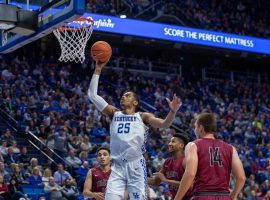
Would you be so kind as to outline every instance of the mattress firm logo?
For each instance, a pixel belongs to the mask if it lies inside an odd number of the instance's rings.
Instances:
[[[112,19],[109,18],[105,19],[95,19],[95,20],[92,18],[90,17],[86,17],[89,19],[90,19],[94,21],[94,26],[97,28],[104,27],[109,28],[113,28],[115,27],[115,23],[112,22]]]
[[[112,30],[115,26],[115,23],[112,23],[112,20],[110,18],[106,19],[99,19],[95,20],[91,17],[87,17],[85,18],[89,20],[82,20],[74,21],[68,24],[68,26],[73,27],[84,27],[89,26],[91,25],[91,21],[94,21],[94,27],[97,28],[105,27],[108,28],[112,28]]]

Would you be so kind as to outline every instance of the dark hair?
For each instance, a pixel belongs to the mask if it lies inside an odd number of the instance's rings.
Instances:
[[[185,144],[186,146],[189,141],[189,137],[186,135],[180,133],[176,133],[172,136],[175,137],[176,137],[180,139],[184,142],[184,146]]]
[[[11,183],[13,179],[15,181],[15,185],[18,186],[19,183],[17,178],[14,176],[12,176],[9,181],[10,185],[13,185]]]
[[[213,114],[209,113],[202,113],[198,115],[196,119],[198,125],[202,125],[204,127],[204,131],[207,133],[213,133],[213,135],[216,131],[216,120]]]
[[[61,166],[59,165],[63,166],[64,169],[65,167],[64,163],[61,162],[57,164],[57,166]]]
[[[97,154],[98,154],[100,150],[106,150],[110,155],[110,149],[106,147],[100,147],[99,149],[98,147]]]
[[[71,179],[71,178],[66,178],[64,181],[65,185],[69,179],[70,181]]]

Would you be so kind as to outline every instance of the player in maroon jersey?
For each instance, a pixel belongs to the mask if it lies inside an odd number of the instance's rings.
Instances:
[[[179,186],[175,200],[182,200],[185,194],[194,181],[193,189],[194,195],[193,200],[236,200],[245,182],[245,175],[242,163],[239,158],[237,151],[234,147],[220,140],[215,138],[216,126],[216,121],[214,116],[209,113],[200,113],[196,119],[195,124],[195,132],[198,139],[192,142],[188,143],[185,150],[186,164],[185,172]],[[229,191],[229,185],[231,170],[235,178],[235,186],[231,193]]]
[[[168,145],[169,151],[172,155],[172,156],[166,159],[160,171],[156,173],[153,174],[153,178],[148,178],[148,184],[151,185],[158,185],[162,182],[164,182],[168,184],[170,189],[171,197],[174,198],[177,192],[178,187],[182,177],[184,173],[184,150],[185,146],[188,142],[188,138],[184,135],[177,133],[178,134],[174,134],[170,141]],[[191,196],[191,192],[189,192],[185,197],[184,199],[190,199],[189,196]]]
[[[98,149],[97,154],[97,160],[100,166],[99,167],[91,168],[88,173],[85,182],[83,191],[83,195],[86,197],[92,197],[96,200],[103,200],[105,197],[105,191],[107,184],[111,171],[111,166],[110,151],[108,148],[102,147]]]

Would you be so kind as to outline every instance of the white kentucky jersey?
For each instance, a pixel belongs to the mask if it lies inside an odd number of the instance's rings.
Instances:
[[[129,115],[124,114],[122,111],[116,111],[113,117],[110,127],[110,146],[111,156],[113,160],[132,160],[137,158],[145,153],[145,145],[147,137],[148,128],[143,122],[139,112]]]

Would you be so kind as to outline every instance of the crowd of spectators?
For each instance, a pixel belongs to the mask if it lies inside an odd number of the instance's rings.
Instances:
[[[264,1],[244,1],[240,0],[236,1],[207,1],[189,0],[181,1],[175,0],[177,1],[171,1],[166,4],[162,8],[162,12],[169,14],[172,14],[176,16],[184,16],[188,20],[194,23],[199,28],[240,34],[241,35],[252,35],[264,37],[269,37],[270,30],[269,27],[269,22],[270,16],[264,6],[267,6]],[[256,11],[260,10],[260,12]]]
[[[88,169],[96,165],[95,152],[99,146],[108,146],[110,138],[109,133],[109,119],[101,114],[88,100],[87,93],[92,71],[91,64],[86,68],[76,68],[75,66],[59,64],[53,56],[48,58],[41,54],[33,53],[32,58],[27,57],[5,58],[0,60],[1,79],[0,77],[0,102],[2,107],[19,122],[21,126],[26,127],[26,131],[30,131],[38,137],[65,160],[64,164],[59,163],[56,168],[51,167],[45,168],[39,165],[39,158],[29,158],[26,147],[17,147],[16,140],[10,130],[2,131],[0,151],[0,183],[4,192],[1,196],[11,190],[12,185],[30,184],[35,185],[44,185],[44,191],[49,194],[51,199],[73,199],[79,195]],[[241,82],[232,83],[228,80],[221,80],[191,81],[177,75],[168,75],[163,78],[150,77],[144,79],[144,74],[125,71],[115,73],[114,69],[108,68],[103,74],[100,82],[99,93],[105,98],[107,102],[118,107],[121,94],[129,89],[139,94],[140,98],[156,108],[154,115],[163,117],[169,111],[164,97],[171,97],[175,91],[181,97],[183,104],[175,120],[174,124],[194,139],[192,120],[199,112],[206,111],[213,112],[218,120],[218,135],[228,142],[236,146],[244,165],[248,179],[242,194],[242,199],[254,199],[253,195],[259,199],[269,199],[270,161],[270,85]],[[168,154],[166,145],[169,139],[177,130],[171,129],[151,129],[146,148],[147,171],[149,176],[159,170]],[[161,199],[168,191],[167,186],[163,184],[156,188],[156,195]],[[23,195],[18,188],[16,195]],[[2,186],[10,181],[7,187]]]
[[[269,12],[270,2],[266,0],[254,0],[256,1],[249,0],[245,1],[241,0],[219,0],[221,1],[213,0],[172,0],[168,1],[158,0],[86,0],[86,8],[87,12],[117,16],[124,14],[131,18],[137,17],[136,18],[144,20],[149,20],[156,19],[166,23],[178,24],[191,27],[199,28],[224,32],[235,33],[241,35],[248,35],[269,38],[270,36],[270,16]],[[33,0],[30,3],[43,6],[49,1]],[[14,2],[25,3],[23,0],[14,0]],[[166,14],[167,18],[161,16]]]
[[[100,13],[110,15],[114,15],[125,14],[129,17],[137,17],[141,19],[149,20],[155,18],[164,14],[174,16],[166,22],[176,24],[182,23],[182,25],[190,26],[205,29],[239,34],[242,35],[251,35],[269,38],[270,34],[270,15],[268,11],[269,6],[269,2],[264,0],[248,1],[239,0],[235,1],[231,0],[224,0],[218,1],[214,0],[210,1],[206,0],[176,0],[170,1],[148,0],[121,0],[117,1],[111,0],[87,0],[87,11],[95,13]],[[176,16],[180,20],[173,20]],[[159,18],[160,21],[163,18]]]

